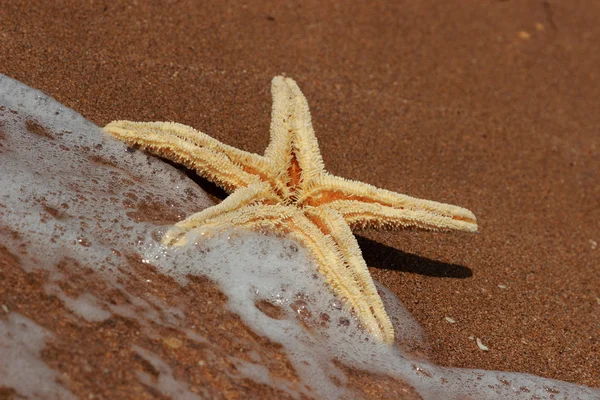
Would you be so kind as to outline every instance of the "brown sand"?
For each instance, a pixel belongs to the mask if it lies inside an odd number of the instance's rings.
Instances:
[[[442,365],[526,372],[600,388],[600,205],[600,114],[597,107],[600,96],[600,3],[588,0],[573,8],[554,1],[413,2],[390,6],[387,1],[357,2],[352,6],[317,2],[262,2],[235,3],[182,1],[159,5],[124,2],[73,2],[57,5],[42,1],[12,2],[0,10],[0,72],[42,90],[101,126],[114,119],[172,120],[192,125],[229,144],[258,153],[267,145],[270,107],[269,81],[274,75],[285,74],[296,80],[308,99],[326,166],[332,173],[412,195],[460,205],[475,211],[480,224],[480,234],[439,234],[427,232],[365,232],[360,244],[374,277],[395,292],[426,330],[433,345],[430,358]],[[116,343],[136,331],[125,321],[105,341]],[[22,284],[24,299],[35,299],[42,285],[31,278]],[[25,314],[35,320],[50,311],[31,301]],[[6,254],[0,266],[6,279],[21,280],[10,272],[10,257]],[[225,394],[231,398],[247,389],[222,385]],[[483,353],[468,336],[479,337],[491,350]],[[203,310],[210,319],[223,312],[216,308]],[[125,375],[131,364],[115,362],[110,368],[122,368]],[[67,363],[57,351],[55,364]],[[458,323],[449,325],[443,317],[453,317]],[[63,334],[77,337],[64,326]]]

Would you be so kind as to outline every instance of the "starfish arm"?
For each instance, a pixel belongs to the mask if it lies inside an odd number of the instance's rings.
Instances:
[[[262,172],[267,170],[266,164],[268,161],[261,156],[243,151],[224,144],[199,131],[185,125],[171,122],[144,122],[114,121],[105,126],[104,130],[131,145],[136,145],[154,154],[184,165],[195,171],[201,176],[220,185],[230,193],[238,188],[247,186],[259,180]]]
[[[164,244],[180,246],[186,244],[186,239],[184,235],[191,230],[203,226],[209,220],[213,220],[223,215],[252,204],[264,204],[275,203],[280,200],[272,193],[268,184],[261,182],[237,190],[220,203],[212,207],[207,208],[190,216],[179,222],[173,227],[169,229],[162,240]]]
[[[338,211],[352,228],[362,229],[369,228],[416,228],[435,231],[438,230],[455,230],[473,232],[477,231],[477,225],[460,219],[456,219],[440,214],[418,209],[403,209],[386,206],[376,203],[371,203],[354,200],[338,200],[323,206]]]
[[[273,160],[280,170],[288,172],[290,182],[289,185],[293,187],[310,181],[324,171],[324,166],[312,125],[309,107],[305,97],[294,80],[278,76],[272,80],[273,105],[271,127],[271,141],[265,152],[266,157]]]
[[[360,322],[383,343],[392,344],[394,340],[394,331],[390,320],[385,310],[384,306],[369,272],[357,242],[350,228],[340,213],[334,209],[326,206],[318,208],[310,208],[307,212],[313,221],[320,227],[321,231],[331,237],[340,253],[342,260],[341,268],[346,269],[349,275],[350,280],[358,289],[360,296],[348,300],[356,311]],[[335,282],[330,282],[334,288]]]
[[[292,130],[290,120],[294,112],[292,99],[294,99],[282,76],[277,76],[272,79],[271,86],[271,91],[273,102],[272,106],[270,132],[270,140],[265,152],[265,157],[271,160],[273,164],[278,170],[283,171],[288,170],[289,156],[292,146]]]
[[[288,78],[284,78],[284,82],[291,94],[294,112],[291,119],[292,128],[294,133],[293,142],[294,148],[298,163],[303,173],[302,177],[304,181],[308,181],[317,176],[319,173],[324,172],[324,166],[315,134],[312,125],[311,116],[307,100],[294,80]]]
[[[340,212],[348,223],[353,227],[414,227],[432,230],[458,230],[472,232],[476,232],[478,228],[475,215],[469,210],[453,205],[415,198],[375,187],[368,184],[330,175],[322,175],[313,186],[299,201],[310,206],[316,206],[325,205]]]

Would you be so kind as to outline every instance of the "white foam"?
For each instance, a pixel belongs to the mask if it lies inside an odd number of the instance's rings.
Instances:
[[[1,222],[27,238],[26,246],[28,261],[25,265],[38,268],[52,267],[67,256],[86,265],[101,265],[113,271],[121,259],[113,249],[132,247],[145,237],[148,225],[131,218],[141,203],[161,205],[181,218],[214,203],[182,173],[167,165],[140,152],[124,152],[125,145],[110,138],[97,127],[73,111],[63,107],[52,99],[5,76],[0,76],[0,120],[7,139],[1,142],[0,202]],[[32,125],[40,126],[55,139],[30,132]]]
[[[144,221],[135,216],[140,202],[163,205],[180,219],[211,204],[204,192],[174,168],[138,152],[124,152],[124,145],[109,138],[74,111],[65,108],[50,98],[11,79],[0,75],[0,185],[0,227],[9,227],[16,235],[0,228],[0,242],[11,249],[26,250],[19,256],[25,269],[44,268],[52,273],[46,290],[60,299],[76,315],[95,322],[115,313],[139,321],[145,333],[154,335],[153,324],[177,328],[194,341],[205,343],[210,341],[185,323],[185,313],[156,297],[146,294],[144,298],[129,293],[119,281],[119,266],[128,265],[126,256],[138,252],[148,262],[185,285],[188,274],[206,276],[216,283],[227,297],[227,306],[258,334],[282,345],[301,382],[290,382],[271,376],[255,354],[252,361],[232,360],[239,370],[230,375],[237,379],[250,379],[286,392],[294,397],[317,396],[333,399],[358,397],[344,386],[348,379],[334,361],[375,373],[397,377],[409,383],[425,398],[461,399],[550,398],[589,399],[600,398],[599,390],[525,374],[440,367],[424,361],[411,359],[404,348],[422,342],[422,330],[393,294],[380,287],[398,337],[397,345],[390,347],[377,344],[359,328],[350,311],[339,302],[322,282],[305,250],[293,241],[239,230],[214,238],[191,233],[189,246],[176,249],[166,248],[158,242],[167,227],[162,222]],[[65,257],[79,265],[94,268],[101,272],[109,285],[123,294],[127,301],[122,304],[110,304],[83,292],[76,298],[68,297],[56,283],[64,277],[55,268]],[[138,377],[167,396],[195,396],[184,383],[176,380],[169,365],[154,354],[136,346],[136,351],[160,372],[156,382],[142,372]],[[39,369],[39,336],[34,325],[26,325],[35,347],[28,348],[28,361]],[[54,139],[30,133],[27,128],[27,120],[36,120]],[[261,300],[279,308],[279,316],[275,319],[260,310]],[[0,340],[10,337],[8,325],[3,322]],[[110,160],[110,165],[97,159]]]
[[[74,313],[88,321],[93,322],[103,321],[111,317],[112,314],[101,307],[98,298],[89,293],[84,293],[75,298],[71,298],[64,293],[56,283],[49,283],[44,286],[44,288],[47,294],[52,294],[58,297],[65,305],[69,309]]]
[[[311,393],[302,385],[295,382],[280,378],[273,377],[268,369],[264,366],[256,363],[252,363],[242,360],[230,358],[230,362],[234,364],[236,368],[236,378],[240,377],[248,379],[259,384],[264,384],[276,389],[283,391],[295,399],[301,399],[302,394],[307,397],[311,397]]]
[[[140,371],[136,371],[137,377],[146,385],[152,387],[160,392],[164,395],[169,396],[173,399],[190,400],[200,400],[203,398],[189,389],[187,384],[176,379],[173,375],[172,370],[169,365],[154,353],[138,346],[133,346],[135,351],[144,359],[149,362],[158,374],[158,377],[154,378],[151,374]]]
[[[5,320],[0,320],[0,386],[14,389],[18,395],[28,399],[41,398],[51,400],[76,399],[72,392],[62,386],[59,382],[59,375],[42,360],[40,353],[44,347],[46,339],[51,338],[52,334],[43,328],[19,313],[10,312]],[[35,386],[31,382],[36,382]]]
[[[188,235],[189,246],[173,249],[166,248],[149,237],[143,255],[161,270],[183,281],[187,275],[207,275],[219,285],[228,298],[228,306],[259,334],[283,345],[302,382],[302,386],[297,388],[298,393],[311,393],[324,398],[355,397],[342,386],[347,380],[344,373],[333,363],[334,359],[359,369],[399,378],[409,383],[426,399],[517,399],[544,398],[587,399],[600,398],[600,391],[585,387],[527,374],[439,367],[431,363],[410,358],[398,345],[391,347],[377,343],[358,327],[349,310],[340,305],[325,284],[313,273],[316,269],[305,250],[290,240],[238,230],[207,240],[201,231]],[[386,308],[392,315],[392,320],[400,342],[417,343],[422,336],[422,330],[392,293],[384,290],[383,297]],[[246,363],[244,371],[245,376],[252,377],[259,383],[271,382],[272,387],[282,389],[281,382],[271,381],[262,369],[249,373],[252,364]],[[285,316],[276,320],[263,313],[256,304],[261,300],[278,305]],[[302,323],[298,323],[298,300],[302,304],[300,314],[307,316]],[[320,324],[324,315],[329,322],[325,327]]]

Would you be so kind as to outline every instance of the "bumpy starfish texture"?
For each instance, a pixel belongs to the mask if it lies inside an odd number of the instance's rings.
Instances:
[[[354,310],[360,323],[380,341],[389,344],[394,342],[394,331],[352,232],[352,228],[384,227],[389,228],[413,227],[431,230],[459,230],[473,232],[477,230],[476,218],[470,210],[451,205],[418,199],[326,173],[313,129],[307,101],[295,82],[291,78],[275,77],[272,81],[273,108],[270,132],[271,139],[263,157],[228,146],[193,128],[178,123],[114,121],[108,124],[105,130],[127,143],[186,166],[205,178],[223,187],[230,195],[219,204],[192,215],[177,224],[165,234],[163,242],[169,245],[182,245],[186,243],[186,233],[197,230],[218,232],[236,225],[252,229],[267,229],[288,234],[306,247],[313,257],[319,270],[336,295],[347,301]]]

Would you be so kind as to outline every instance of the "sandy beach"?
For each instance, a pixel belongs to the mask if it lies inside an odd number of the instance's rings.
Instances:
[[[600,94],[600,3],[585,0],[576,7],[553,1],[405,2],[390,6],[386,0],[363,3],[258,1],[245,3],[199,2],[63,2],[12,2],[0,10],[0,72],[47,94],[101,127],[116,118],[138,121],[175,121],[193,126],[234,147],[262,154],[268,142],[271,102],[269,87],[272,76],[283,75],[296,79],[311,106],[312,120],[326,167],[331,173],[416,197],[460,205],[474,211],[480,225],[478,234],[413,231],[358,231],[358,240],[372,276],[396,295],[426,332],[428,345],[419,350],[421,356],[443,366],[528,373],[596,388],[600,387],[600,120],[598,105]],[[97,398],[163,398],[140,387],[126,391],[138,361],[123,349],[140,334],[138,324],[122,319],[105,328],[70,324],[64,304],[44,291],[44,273],[25,273],[9,250],[0,245],[0,301],[62,337],[42,354],[48,364],[70,376],[65,385],[81,398],[95,392]],[[128,267],[152,280],[151,291],[162,299],[178,298],[196,324],[239,333],[237,341],[213,336],[219,350],[212,361],[226,371],[228,354],[242,353],[245,347],[261,348],[271,373],[292,380],[294,373],[279,348],[256,334],[224,307],[224,296],[212,282],[196,278],[185,290],[167,277],[148,271],[134,258]],[[192,384],[207,384],[216,398],[283,398],[272,387],[251,382],[239,387],[218,371],[195,374],[173,365],[202,357],[198,348],[171,357],[174,374]],[[366,396],[419,398],[409,386],[368,372],[349,371],[350,381]],[[101,294],[104,289],[87,280],[84,273],[65,264],[65,273],[73,274],[72,293],[91,290]],[[103,378],[71,366],[79,356],[113,371]],[[155,207],[146,209],[144,218],[175,222],[181,217]],[[474,339],[479,338],[489,351],[479,349]],[[103,352],[107,347],[116,351],[108,359]],[[197,293],[209,300],[198,304]]]

